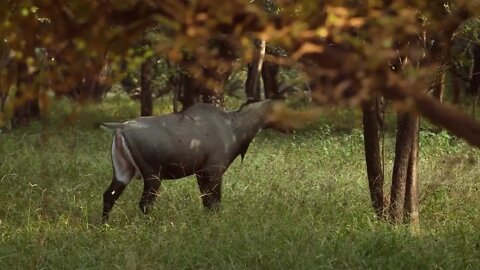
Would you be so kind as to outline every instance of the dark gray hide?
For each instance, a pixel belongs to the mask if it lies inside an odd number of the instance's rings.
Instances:
[[[144,190],[139,205],[145,214],[154,200],[163,179],[176,179],[195,174],[202,196],[203,205],[207,208],[215,208],[219,206],[221,198],[221,188],[222,176],[235,158],[241,155],[243,159],[249,145],[258,132],[266,126],[266,116],[272,107],[272,101],[264,101],[246,105],[236,111],[226,112],[209,104],[197,104],[180,113],[158,116],[142,117],[121,123],[106,123],[102,126],[115,130],[112,146],[113,180],[111,184],[104,194],[103,220],[107,222],[109,213],[117,199],[134,176],[142,177],[144,181]]]

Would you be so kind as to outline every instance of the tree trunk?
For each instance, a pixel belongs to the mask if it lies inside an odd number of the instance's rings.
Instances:
[[[82,77],[82,80],[77,83],[72,88],[69,95],[76,101],[80,102],[80,103],[93,101],[94,102],[100,102],[102,99],[106,91],[108,90],[107,79],[110,67],[105,55],[102,63],[96,63],[94,67],[89,70],[86,70]]]
[[[94,101],[98,102],[101,101],[101,96],[102,98],[103,94],[99,87],[98,78],[99,77],[95,74],[88,74],[84,79],[79,87],[79,94],[78,92],[77,100],[81,102],[84,101]]]
[[[8,93],[9,84],[8,81],[8,72],[4,69],[0,68],[0,116],[5,113],[5,103]],[[0,125],[1,127],[1,122]]]
[[[397,129],[395,153],[394,167],[393,170],[391,192],[389,210],[391,221],[396,224],[402,223],[404,214],[405,195],[409,164],[416,131],[418,130],[416,122],[418,121],[418,117],[408,113],[400,114],[397,115]]]
[[[410,223],[417,226],[419,225],[419,201],[418,178],[418,171],[417,167],[418,163],[419,143],[419,116],[413,116],[413,124],[414,126],[411,150],[408,165],[406,184],[406,188],[405,203],[404,207],[405,211],[404,222],[406,223]]]
[[[460,102],[461,90],[462,88],[460,84],[460,80],[458,77],[458,72],[456,71],[456,67],[453,65],[451,65],[449,69],[450,76],[451,80],[453,95],[452,103],[455,104],[459,104]]]
[[[13,121],[13,126],[24,125],[30,122],[30,120],[31,120],[40,116],[40,110],[38,104],[38,99],[36,98],[31,98],[33,99],[24,100],[16,105],[14,110]]]
[[[224,107],[224,95],[223,91],[224,85],[226,81],[231,73],[231,68],[220,69],[220,68],[215,69],[215,68],[204,69],[204,77],[203,79],[207,81],[201,84],[204,86],[201,89],[202,98],[203,102],[215,105],[217,107]],[[227,59],[223,61],[228,61]]]
[[[278,64],[271,63],[267,62],[266,61],[262,69],[262,76],[264,88],[265,96],[266,99],[278,99],[282,98],[279,92],[279,89],[277,81],[277,76],[279,69],[279,68]]]
[[[384,180],[384,174],[382,166],[382,156],[380,150],[380,139],[379,135],[380,131],[380,125],[378,116],[379,112],[378,100],[374,100],[372,101],[366,102],[362,105],[363,115],[364,140],[366,164],[371,200],[376,213],[377,217],[381,218],[385,218],[385,209],[383,188]]]
[[[257,68],[259,60],[258,59],[254,59],[250,64],[247,64],[247,78],[245,84],[245,89],[248,102],[249,101],[257,101],[261,100],[260,93],[261,95],[259,79],[255,80],[255,76],[256,77],[258,78],[259,74]]]
[[[216,91],[216,89],[212,91],[204,91],[204,95],[203,93],[202,98],[203,103],[207,103],[212,104],[217,107],[224,107],[224,100],[223,91]]]
[[[141,116],[150,116],[153,114],[152,87],[152,81],[154,76],[155,58],[151,57],[146,59],[144,63],[142,64],[141,69],[141,89],[140,94],[141,112]]]
[[[265,57],[266,47],[266,42],[262,41],[261,43],[258,57],[255,57],[251,64],[247,64],[247,79],[245,84],[245,88],[247,96],[247,101],[257,101],[261,100],[260,82],[260,76],[262,72],[263,62]]]
[[[471,51],[472,55],[473,64],[472,65],[470,77],[470,86],[467,90],[468,95],[473,96],[474,96],[478,95],[480,84],[480,45],[474,44]]]
[[[195,80],[192,75],[188,75],[186,74],[181,77],[182,78],[180,83],[181,85],[181,89],[183,90],[180,96],[180,101],[182,105],[182,111],[186,110],[188,108],[194,104],[198,102],[200,102],[200,95],[201,89],[200,91],[201,86]]]
[[[171,76],[170,81],[171,85],[173,85],[173,90],[174,90],[172,102],[173,104],[173,112],[175,113],[179,112],[178,105],[178,103],[180,99],[181,91],[182,87],[182,83],[184,75],[183,73],[178,73],[178,74]]]
[[[13,111],[12,126],[20,125],[24,125],[30,122],[34,118],[40,117],[40,110],[38,102],[38,95],[37,90],[33,82],[33,74],[29,74],[26,64],[22,63],[18,63],[12,66],[16,71],[16,83],[16,88],[14,108]]]
[[[434,81],[431,87],[432,88],[433,96],[435,97],[442,102],[443,102],[444,94],[444,90],[445,76],[446,72],[442,72],[442,73],[435,76]]]
[[[218,60],[218,62],[214,61],[210,64],[203,68],[203,78],[200,78],[203,86],[201,90],[203,102],[212,104],[218,107],[224,108],[224,85],[231,73],[233,68],[233,64],[238,57],[236,54],[236,45],[230,40],[222,35],[214,36],[210,41],[210,49],[214,50]]]

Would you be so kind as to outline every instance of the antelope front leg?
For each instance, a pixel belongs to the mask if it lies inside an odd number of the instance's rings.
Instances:
[[[152,205],[155,199],[158,195],[158,191],[160,187],[161,183],[160,179],[158,177],[152,176],[152,177],[144,179],[144,191],[143,191],[141,199],[139,203],[139,206],[141,210],[144,214],[147,214],[151,205]]]
[[[221,201],[221,197],[222,177],[214,177],[201,175],[197,175],[197,181],[201,194],[203,206],[207,209],[211,210],[215,210],[219,209]]]

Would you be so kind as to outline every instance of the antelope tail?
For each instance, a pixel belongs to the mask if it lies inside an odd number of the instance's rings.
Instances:
[[[121,128],[125,125],[122,123],[111,122],[109,123],[104,123],[100,124],[100,128],[101,128],[108,131],[112,131],[119,128]]]

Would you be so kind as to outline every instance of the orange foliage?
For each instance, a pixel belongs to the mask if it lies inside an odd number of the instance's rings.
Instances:
[[[424,92],[431,74],[427,71],[443,63],[448,56],[451,37],[461,23],[471,15],[472,3],[461,1],[450,3],[451,14],[447,12],[442,1],[417,0],[405,1],[373,1],[327,0],[318,2],[309,0],[277,0],[278,12],[265,12],[255,1],[235,0],[201,0],[197,1],[181,0],[142,1],[136,0],[96,1],[26,0],[22,1],[3,1],[0,5],[0,34],[5,40],[8,47],[7,65],[0,58],[0,69],[7,70],[7,76],[18,73],[16,62],[27,65],[27,74],[22,75],[28,82],[11,82],[21,94],[18,99],[41,96],[42,103],[48,104],[45,95],[39,95],[39,89],[48,88],[57,93],[67,93],[85,78],[99,73],[106,61],[114,65],[122,60],[136,57],[133,48],[141,42],[147,29],[159,26],[165,38],[153,45],[155,52],[174,62],[188,65],[190,72],[198,77],[209,76],[204,69],[228,71],[236,58],[247,62],[252,56],[253,42],[247,42],[255,38],[266,40],[270,44],[281,46],[288,54],[287,58],[269,59],[285,65],[295,65],[307,75],[315,92],[312,99],[320,103],[357,105],[380,94],[401,101],[413,97],[414,107],[423,114],[424,98],[428,98]],[[41,62],[35,52],[36,48],[44,48],[48,56],[47,62]],[[439,119],[434,119],[438,114],[426,114],[429,118],[455,132],[455,128]],[[228,48],[223,50],[211,45],[211,40],[219,40]],[[218,92],[217,73],[208,78],[214,82],[209,84]],[[10,85],[0,85],[3,96],[8,95]],[[8,106],[1,106],[0,119],[4,118]],[[440,104],[434,110],[445,110]],[[467,118],[462,114],[458,121]],[[3,105],[9,100],[3,99]],[[412,86],[416,89],[405,89]]]

